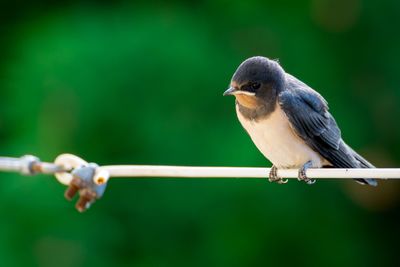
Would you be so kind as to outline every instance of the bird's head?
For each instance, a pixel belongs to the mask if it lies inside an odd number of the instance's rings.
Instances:
[[[247,108],[253,109],[263,105],[275,105],[278,93],[284,88],[285,72],[278,63],[265,57],[258,56],[256,57],[252,57],[242,62],[232,77],[229,89],[225,91],[223,95],[234,95],[236,98],[239,104]]]

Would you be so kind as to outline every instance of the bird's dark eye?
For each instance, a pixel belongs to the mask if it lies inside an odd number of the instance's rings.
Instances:
[[[250,84],[252,85],[250,85],[253,90],[256,90],[260,88],[260,83],[256,82],[252,83]]]

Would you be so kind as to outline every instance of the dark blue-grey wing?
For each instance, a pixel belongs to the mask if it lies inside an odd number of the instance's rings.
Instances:
[[[292,127],[297,134],[315,151],[331,163],[333,167],[342,168],[370,168],[374,166],[371,164],[346,145],[342,139],[340,130],[331,114],[329,113],[327,103],[323,97],[315,91],[294,77],[287,74],[287,90],[281,92],[278,98],[280,106],[287,116]],[[376,186],[377,182],[373,179],[355,179],[361,183]]]
[[[323,98],[323,97],[303,83],[292,76],[288,74],[287,78],[288,86],[288,90],[283,91],[279,96],[279,104],[287,116],[294,130],[312,149],[316,151],[327,160],[335,167],[342,168],[354,168],[359,167],[359,163],[352,154],[352,151],[348,149],[346,144],[341,140],[341,133],[334,119],[328,110],[327,102]]]

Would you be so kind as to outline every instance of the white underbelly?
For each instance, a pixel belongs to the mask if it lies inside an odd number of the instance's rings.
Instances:
[[[261,119],[257,121],[245,119],[237,109],[237,113],[239,120],[250,136],[254,143],[264,156],[274,164],[277,168],[299,168],[308,161],[312,162],[313,167],[320,167],[327,162],[316,152],[309,147],[301,138],[296,135],[290,125],[287,117],[277,104],[276,110],[265,119]]]

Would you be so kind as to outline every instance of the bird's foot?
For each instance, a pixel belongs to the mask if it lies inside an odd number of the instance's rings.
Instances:
[[[309,161],[303,165],[299,170],[298,175],[298,179],[299,181],[303,181],[309,185],[311,185],[315,183],[316,181],[315,179],[311,179],[307,177],[306,172],[311,166],[312,168],[312,163],[313,162]]]
[[[269,175],[269,182],[275,182],[279,184],[286,184],[288,181],[288,179],[283,179],[277,175],[277,170],[278,170],[276,166],[273,165],[270,170]]]

